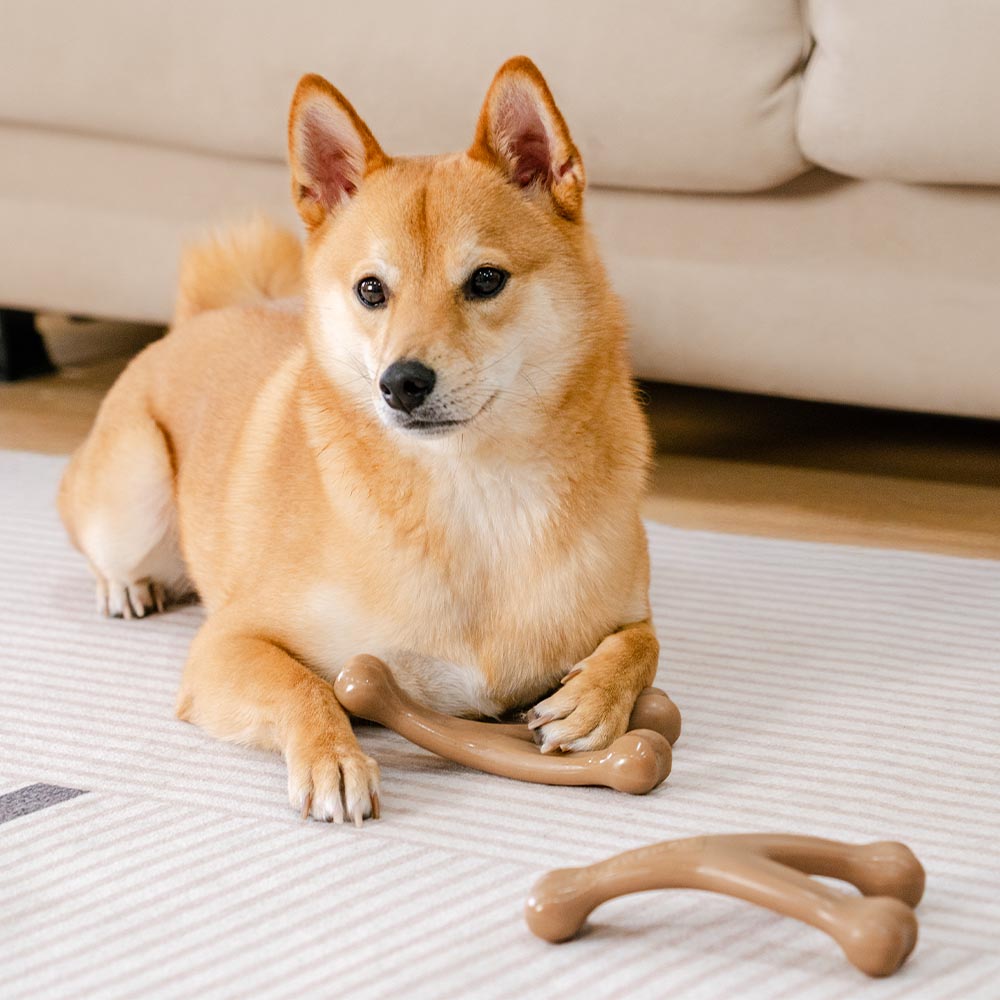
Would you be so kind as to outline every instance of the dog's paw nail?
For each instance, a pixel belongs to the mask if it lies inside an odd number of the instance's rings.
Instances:
[[[578,666],[571,670],[561,679],[560,684],[565,684],[572,679],[582,673],[583,668]]]
[[[312,793],[308,792],[304,800],[301,812],[301,819],[305,820],[309,818],[312,807]]]
[[[371,817],[374,821],[380,819],[380,801],[378,793],[373,792],[371,796]]]
[[[553,719],[553,716],[549,715],[539,715],[528,722],[528,729],[532,731],[542,727]]]

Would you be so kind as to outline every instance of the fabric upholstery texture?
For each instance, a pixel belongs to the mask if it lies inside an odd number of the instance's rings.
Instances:
[[[584,153],[593,184],[654,189],[749,190],[773,186],[807,169],[793,138],[799,67],[807,43],[796,0],[717,0],[705,5],[682,0],[556,3],[510,0],[495,9],[471,7],[465,0],[438,0],[433,4],[385,0],[374,14],[342,2],[300,0],[292,11],[281,4],[223,0],[99,0],[83,5],[60,0],[38,0],[4,10],[5,59],[0,60],[0,120],[115,136],[236,156],[283,160],[288,103],[299,76],[310,71],[326,75],[356,106],[390,154],[421,155],[467,148],[492,74],[510,56],[527,53],[542,67]],[[58,65],[37,56],[52,44],[52,24],[59,25]]]
[[[643,377],[786,395],[1000,418],[995,372],[1000,368],[1000,341],[989,318],[1000,315],[1000,200],[986,188],[947,189],[852,181],[815,171],[776,191],[726,197],[592,189],[585,208],[632,323],[632,353],[637,372]],[[297,229],[283,164],[225,158],[143,144],[0,126],[0,227],[11,239],[0,242],[0,302],[151,321],[165,321],[171,314],[179,246],[212,225],[238,221],[257,208]]]
[[[726,388],[985,417],[1000,417],[1000,395],[995,390],[1000,312],[1000,73],[992,46],[1000,31],[997,0],[736,0],[550,4],[511,0],[500,12],[449,0],[427,6],[389,0],[374,14],[328,0],[305,0],[294,9],[240,0],[38,1],[4,11],[5,58],[0,61],[0,227],[0,304],[162,322],[170,317],[179,247],[206,229],[261,209],[293,225],[284,155],[286,105],[303,71],[322,71],[352,99],[391,153],[422,154],[466,147],[490,75],[512,53],[529,53],[547,76],[583,154],[589,178],[588,210],[634,324],[634,354],[638,375]]]
[[[1000,60],[996,57],[1000,35],[1000,4],[993,0],[875,0],[810,0],[808,5],[815,46],[806,68],[798,117],[798,140],[804,155],[814,163],[853,177],[884,178],[913,182],[1000,185]]]

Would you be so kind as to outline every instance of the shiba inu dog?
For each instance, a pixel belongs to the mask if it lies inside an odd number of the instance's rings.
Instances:
[[[653,680],[659,652],[648,603],[648,552],[640,512],[650,452],[648,431],[630,377],[624,317],[583,219],[584,167],[540,71],[523,56],[503,65],[490,86],[468,151],[426,159],[392,158],[342,95],[319,76],[302,78],[290,109],[289,146],[293,197],[308,233],[304,250],[293,236],[260,221],[190,250],[183,260],[175,328],[134,360],[108,394],[88,439],[72,459],[59,493],[63,522],[96,576],[99,607],[111,616],[139,617],[192,590],[208,611],[183,672],[176,713],[217,737],[280,751],[288,763],[288,798],[303,815],[336,822],[379,815],[379,768],[361,749],[329,683],[349,656],[366,651],[386,660],[401,685],[425,704],[452,714],[487,717],[526,707],[545,752],[602,748],[624,732],[634,699]]]

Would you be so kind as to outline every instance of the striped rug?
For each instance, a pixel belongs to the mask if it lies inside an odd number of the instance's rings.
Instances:
[[[363,744],[383,765],[385,818],[360,830],[302,822],[288,808],[282,762],[267,754],[215,742],[171,715],[180,666],[202,614],[194,607],[136,622],[104,620],[96,616],[87,571],[65,542],[52,506],[61,460],[0,452],[0,995],[7,1000],[47,997],[382,997],[711,998],[967,998],[1000,996],[1000,615],[1000,563],[689,532],[651,525],[654,609],[664,651],[659,680],[683,709],[685,727],[668,783],[644,798],[595,789],[553,789],[463,771],[371,726],[360,730]],[[596,912],[584,937],[557,947],[532,938],[522,920],[522,905],[535,878],[550,867],[586,863],[652,841],[702,833],[776,830],[858,841],[897,838],[911,845],[929,872],[917,951],[896,977],[872,982],[853,969],[822,933],[741,903],[694,892],[652,893],[614,901]]]

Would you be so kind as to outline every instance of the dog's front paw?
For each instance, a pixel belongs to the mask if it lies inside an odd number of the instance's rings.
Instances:
[[[96,586],[96,601],[98,612],[108,617],[129,619],[142,618],[154,612],[163,612],[167,601],[167,592],[163,585],[158,582],[148,578],[131,583],[99,577]]]
[[[626,731],[634,700],[629,694],[618,687],[606,687],[589,679],[586,671],[572,672],[559,690],[536,705],[528,714],[528,721],[542,752],[595,750],[605,748]]]
[[[305,819],[309,817],[341,824],[347,817],[360,827],[364,818],[378,819],[380,811],[379,788],[379,769],[377,763],[363,752],[352,735],[346,737],[337,735],[297,740],[285,751],[288,768],[288,791],[291,804]]]

